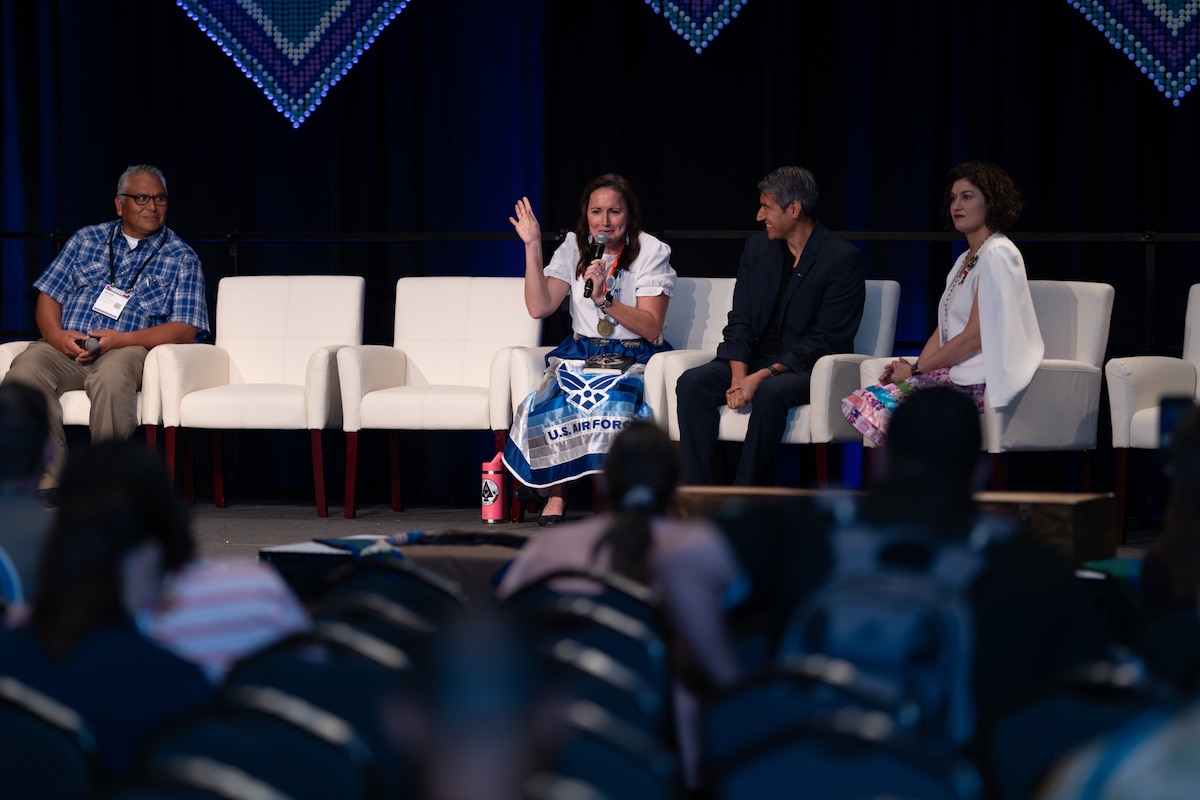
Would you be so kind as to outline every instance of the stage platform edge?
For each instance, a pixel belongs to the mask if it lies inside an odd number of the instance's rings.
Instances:
[[[976,501],[983,510],[1013,519],[1021,529],[1046,540],[1056,549],[1072,560],[1078,562],[1116,557],[1118,534],[1115,496],[1110,493],[1006,492],[985,491],[974,493]],[[837,494],[860,495],[864,492],[854,490],[781,488],[775,487],[684,486],[678,488],[679,505],[684,514],[707,514],[729,501],[758,502]]]

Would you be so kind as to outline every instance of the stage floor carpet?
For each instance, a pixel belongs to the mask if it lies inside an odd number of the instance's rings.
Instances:
[[[203,557],[258,557],[259,549],[327,538],[342,538],[360,535],[388,535],[413,531],[458,531],[529,534],[539,530],[536,514],[527,515],[524,523],[487,524],[481,521],[480,508],[413,507],[401,512],[393,512],[388,503],[360,506],[356,519],[344,519],[342,506],[330,506],[328,518],[317,518],[315,505],[231,501],[226,509],[220,509],[199,501],[192,508],[193,525],[199,553]],[[589,510],[573,512],[568,508],[568,517],[583,517]]]
[[[313,504],[252,501],[231,501],[227,508],[221,509],[199,500],[192,508],[193,524],[200,555],[204,557],[257,557],[261,548],[306,542],[323,538],[341,538],[358,535],[387,535],[411,531],[439,531],[448,530],[531,535],[539,531],[536,521],[536,513],[527,515],[524,523],[485,524],[481,520],[479,507],[413,507],[401,512],[393,512],[387,503],[361,505],[356,519],[344,519],[341,506],[330,506],[328,518],[318,518]],[[1117,548],[1117,557],[1141,557],[1160,533],[1155,527],[1128,533],[1125,545]],[[586,508],[574,510],[568,508],[568,518],[580,518],[592,512]]]

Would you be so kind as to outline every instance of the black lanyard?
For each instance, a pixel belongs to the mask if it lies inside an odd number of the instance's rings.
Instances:
[[[169,231],[164,225],[163,230],[164,232],[158,244],[153,251],[142,264],[131,281],[128,288],[124,290],[126,294],[131,294],[134,285],[148,264],[161,249],[165,243],[169,235]],[[115,259],[113,243],[117,229],[121,227],[121,223],[119,222],[114,227],[108,243],[110,262],[110,284],[116,289]]]

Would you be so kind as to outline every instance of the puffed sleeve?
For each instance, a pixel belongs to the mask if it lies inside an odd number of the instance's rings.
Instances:
[[[671,248],[660,240],[650,234],[642,233],[640,239],[641,248],[635,270],[635,292],[637,296],[655,296],[661,294],[672,295],[677,275],[670,263]]]
[[[544,268],[543,272],[546,277],[557,278],[569,284],[574,284],[579,254],[574,234],[568,234],[565,240],[553,253],[550,263]]]

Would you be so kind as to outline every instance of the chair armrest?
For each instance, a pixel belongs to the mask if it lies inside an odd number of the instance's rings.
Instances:
[[[665,430],[669,430],[669,405],[667,397],[668,388],[666,383],[665,366],[670,356],[685,351],[666,351],[652,356],[646,364],[643,376],[644,384],[644,400],[651,410],[655,423]],[[674,391],[672,383],[670,391]]]
[[[862,436],[845,418],[841,409],[841,400],[860,387],[860,365],[869,359],[867,355],[847,353],[826,355],[818,359],[813,367],[810,384],[810,441],[817,443],[848,442],[857,440]]]
[[[1042,361],[1030,384],[1013,403],[1003,409],[995,409],[985,402],[983,423],[984,445],[988,452],[1063,450],[1091,450],[1096,446],[1101,380],[1100,368],[1084,362],[1059,359],[1047,359]]]
[[[1197,374],[1195,365],[1183,359],[1160,356],[1136,356],[1110,359],[1105,366],[1105,376],[1109,392],[1113,447],[1131,447],[1131,423],[1137,412],[1158,407],[1163,396],[1196,396]]]
[[[144,425],[156,426],[162,422],[162,407],[158,353],[160,345],[149,349],[143,367],[140,394],[139,422]]]
[[[527,349],[522,346],[514,345],[500,348],[493,357],[490,369],[489,388],[489,410],[490,428],[494,431],[507,430],[511,427],[513,416],[512,377],[512,364],[514,351]]]
[[[676,385],[681,375],[687,370],[711,362],[716,355],[716,350],[697,349],[675,350],[658,354],[654,358],[661,358],[662,384],[666,409],[667,430],[671,440],[676,441],[680,440],[677,404]]]
[[[182,398],[193,391],[229,384],[229,360],[227,351],[213,345],[203,344],[165,344],[156,346],[163,425],[169,427],[178,427],[180,423],[180,409]]]
[[[342,429],[349,432],[358,431],[361,427],[361,402],[364,395],[373,391],[405,385],[407,370],[407,355],[395,347],[384,345],[356,345],[340,347],[337,352],[337,376],[341,399]]]
[[[886,357],[868,357],[859,364],[858,384],[854,389],[865,388],[878,384],[878,379],[884,368],[899,358],[912,361],[911,357],[890,356]]]
[[[13,341],[0,344],[0,380],[9,371],[12,361],[30,345],[33,341],[27,340],[22,341]]]
[[[327,345],[317,348],[310,356],[306,366],[305,383],[305,391],[307,426],[308,430],[318,430],[333,427],[340,427],[342,422],[342,407],[338,365],[338,353],[345,345]]]
[[[511,402],[514,409],[539,387],[546,369],[545,360],[547,355],[556,348],[540,346],[516,348],[511,354],[510,374],[511,378]]]

